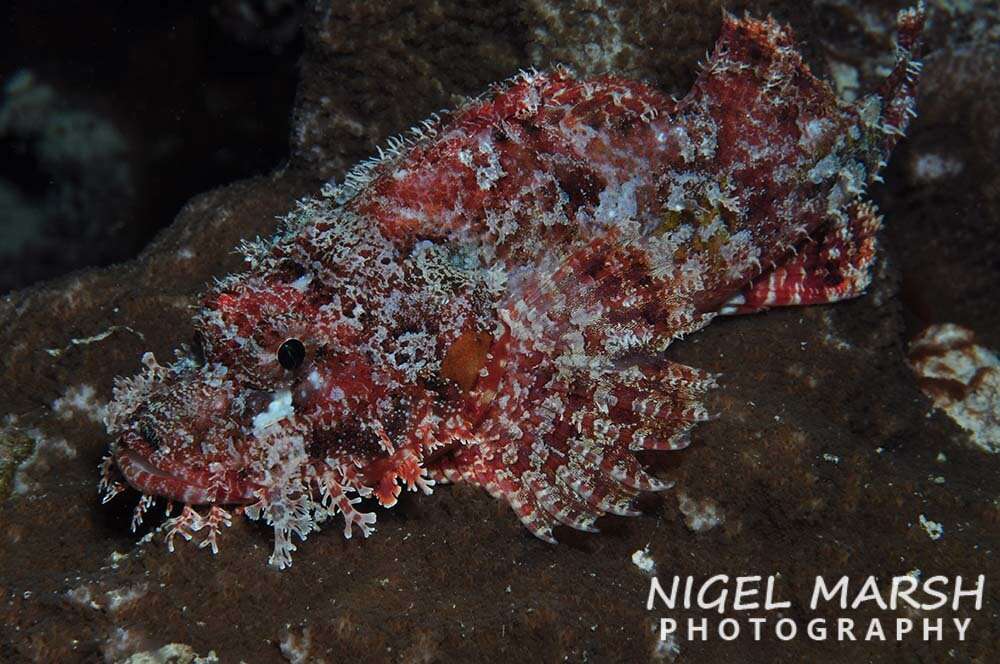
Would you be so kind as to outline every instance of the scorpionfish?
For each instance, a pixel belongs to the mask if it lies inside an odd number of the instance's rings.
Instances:
[[[175,534],[217,551],[217,537],[235,510],[274,527],[273,566],[286,567],[297,544],[329,518],[342,516],[345,536],[373,533],[374,506],[392,507],[404,487],[429,494],[437,483],[468,482],[507,502],[530,532],[551,543],[557,524],[591,532],[602,514],[633,515],[636,494],[670,487],[638,462],[635,451],[684,449],[693,425],[709,417],[701,400],[715,376],[662,358],[672,341],[706,326],[715,316],[750,313],[777,306],[828,303],[860,295],[869,283],[880,216],[863,197],[914,114],[918,43],[925,15],[919,8],[899,12],[895,66],[877,91],[849,105],[813,75],[796,49],[792,32],[772,19],[724,17],[720,37],[688,95],[678,101],[644,84],[608,75],[580,81],[566,68],[522,73],[450,113],[435,116],[293,209],[271,239],[243,243],[247,268],[212,285],[194,319],[195,340],[167,367],[146,352],[141,374],[117,381],[105,423],[113,441],[102,465],[101,491],[106,502],[130,485],[143,494],[134,511],[133,528],[158,496],[184,507],[163,524],[171,550]]]

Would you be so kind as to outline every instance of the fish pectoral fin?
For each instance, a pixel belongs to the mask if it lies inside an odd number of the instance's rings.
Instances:
[[[690,367],[666,361],[644,366],[625,366],[609,361],[600,369],[585,367],[555,375],[543,383],[515,366],[508,367],[509,383],[500,384],[498,397],[477,428],[475,444],[463,446],[437,463],[434,472],[450,482],[466,481],[507,502],[525,526],[540,539],[554,543],[553,528],[559,524],[594,533],[596,520],[605,514],[638,515],[631,503],[640,492],[665,490],[673,484],[648,474],[634,453],[645,450],[676,450],[688,446],[690,428],[708,417],[700,398],[714,383],[714,377]]]

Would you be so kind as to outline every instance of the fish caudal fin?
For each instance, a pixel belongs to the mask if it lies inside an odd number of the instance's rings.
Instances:
[[[869,286],[876,245],[875,237],[881,226],[881,218],[871,204],[859,198],[830,209],[830,221],[812,234],[793,256],[764,272],[722,306],[718,313],[732,315],[752,313],[774,307],[830,303],[859,296]],[[917,58],[922,48],[922,34],[926,16],[923,2],[915,7],[900,11],[897,18],[896,64],[878,91],[860,100],[855,106],[858,124],[853,130],[863,138],[858,145],[870,181],[879,181],[878,173],[915,114],[916,87],[921,65]],[[848,194],[861,195],[867,183],[859,180],[846,187]]]
[[[861,98],[853,106],[858,120],[855,129],[862,138],[862,160],[868,173],[868,181],[882,181],[878,174],[885,165],[894,147],[905,134],[911,120],[916,117],[916,105],[917,85],[923,64],[917,59],[923,49],[922,37],[926,14],[922,1],[916,6],[899,12],[897,18],[895,65],[877,91]]]
[[[917,83],[923,65],[918,59],[923,47],[923,31],[926,18],[926,11],[922,1],[917,6],[899,11],[897,18],[896,53],[896,62],[892,71],[882,84],[878,94],[881,104],[881,129],[886,136],[883,146],[883,153],[887,156],[904,133],[911,119],[916,116],[915,104]]]

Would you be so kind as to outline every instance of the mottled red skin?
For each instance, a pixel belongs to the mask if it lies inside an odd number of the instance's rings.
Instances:
[[[367,533],[365,522],[345,500],[347,490],[393,505],[402,485],[429,487],[430,479],[472,482],[507,500],[532,532],[547,540],[557,522],[588,530],[603,512],[628,514],[635,493],[667,486],[643,472],[632,451],[684,447],[690,427],[706,416],[698,398],[713,380],[696,369],[653,359],[673,339],[701,328],[717,313],[745,313],[773,306],[830,302],[860,294],[867,283],[879,219],[859,195],[881,167],[912,113],[915,73],[910,55],[922,25],[922,13],[901,14],[900,62],[878,96],[852,107],[843,103],[800,62],[791,33],[770,22],[726,17],[717,49],[689,95],[677,102],[646,85],[610,76],[580,82],[563,70],[519,77],[427,129],[428,136],[359,171],[356,184],[338,190],[336,205],[312,200],[274,241],[249,251],[250,270],[229,278],[206,296],[197,325],[204,362],[150,369],[147,378],[123,386],[113,409],[114,462],[136,489],[191,504],[250,504],[284,512],[304,494],[322,494]],[[278,361],[278,350],[287,339],[302,339],[307,352],[302,365],[289,370]],[[281,537],[315,527],[305,518],[286,523],[275,511],[267,517]],[[327,503],[307,498],[306,511]]]

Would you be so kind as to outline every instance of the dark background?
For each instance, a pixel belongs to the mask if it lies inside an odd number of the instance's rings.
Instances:
[[[0,199],[0,294],[83,266],[104,265],[133,256],[163,227],[171,222],[183,204],[195,194],[274,168],[287,157],[290,109],[295,95],[296,67],[302,48],[299,3],[179,2],[15,2],[5,10],[0,35],[0,82],[6,87],[30,71],[34,93],[45,86],[44,100],[25,109],[8,90],[0,90],[0,185],[8,194]],[[107,132],[117,134],[122,141],[107,145]]]

